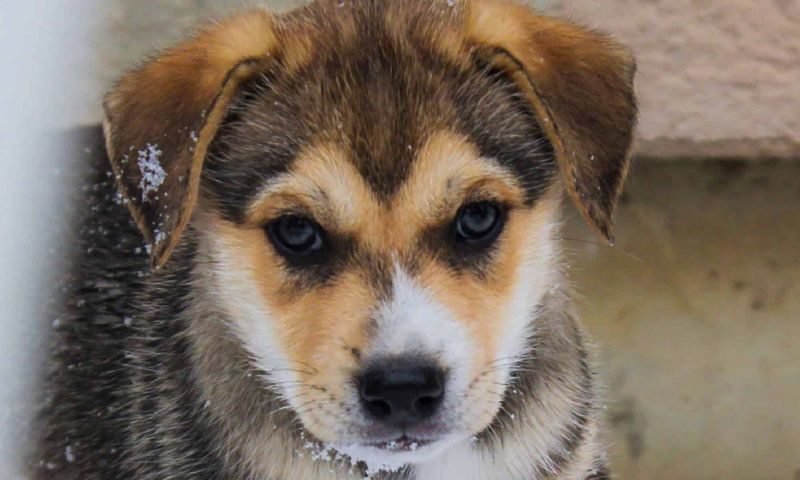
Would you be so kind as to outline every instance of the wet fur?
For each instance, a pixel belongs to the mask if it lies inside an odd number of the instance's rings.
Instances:
[[[85,194],[78,250],[67,282],[66,309],[56,330],[55,354],[42,421],[40,449],[32,462],[38,478],[91,479],[129,478],[308,479],[362,478],[365,466],[338,459],[323,462],[316,439],[307,432],[279,388],[263,388],[281,375],[263,370],[242,341],[220,295],[221,258],[215,244],[222,224],[233,230],[252,226],[264,184],[290,170],[308,145],[337,144],[381,205],[391,201],[411,175],[416,155],[436,131],[461,136],[518,181],[520,208],[544,209],[567,190],[594,229],[610,238],[610,216],[625,174],[635,109],[630,83],[633,67],[623,49],[604,37],[520,11],[508,2],[483,1],[450,10],[445,2],[409,1],[402,10],[363,0],[348,14],[337,13],[337,2],[321,2],[276,20],[264,12],[229,21],[242,32],[253,32],[241,46],[224,35],[207,33],[126,77],[107,101],[106,141],[122,198],[108,175],[102,147],[95,146],[95,181]],[[499,410],[481,433],[452,447],[435,461],[381,476],[394,479],[606,479],[597,396],[586,340],[572,312],[559,268],[557,226],[548,221],[544,242],[553,248],[546,274],[550,285],[529,317],[535,322],[521,354],[499,360],[510,373]],[[145,200],[135,162],[124,157],[149,143],[154,124],[169,134],[163,144],[167,196]],[[382,259],[363,252],[345,256],[370,279],[369,288],[381,294],[392,289]],[[291,289],[311,289],[335,280],[336,271],[293,276]],[[408,255],[407,270],[414,272],[414,258],[449,258],[433,239]],[[447,264],[477,277],[492,274],[479,261],[463,264],[457,254]],[[491,32],[486,16],[494,22],[511,14],[525,20]],[[548,66],[530,68],[529,49],[520,45],[531,41]],[[314,366],[287,359],[282,368],[306,372]],[[159,94],[152,103],[138,104],[139,90]],[[520,33],[526,28],[549,33],[532,41]],[[551,85],[564,70],[575,83]],[[343,87],[324,81],[344,73]],[[187,90],[198,99],[172,102]],[[491,362],[475,379],[495,373]],[[82,142],[99,143],[97,131]],[[140,230],[150,249],[151,270]],[[182,75],[166,75],[175,67]]]

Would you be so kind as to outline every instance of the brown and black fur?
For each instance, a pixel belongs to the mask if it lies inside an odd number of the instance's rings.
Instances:
[[[408,176],[418,152],[433,133],[445,129],[466,138],[480,153],[519,180],[527,207],[559,189],[568,193],[592,227],[610,241],[611,216],[625,176],[636,111],[632,87],[634,66],[627,52],[607,37],[537,15],[515,4],[491,0],[466,2],[361,0],[342,2],[323,0],[277,18],[259,10],[219,24],[124,77],[107,98],[106,153],[95,160],[95,182],[83,202],[79,244],[71,267],[66,306],[58,328],[41,429],[41,447],[33,461],[38,479],[263,479],[266,472],[290,470],[314,472],[313,478],[358,478],[364,466],[335,462],[317,471],[303,446],[313,439],[281,398],[259,383],[266,376],[228,329],[226,313],[213,302],[205,267],[212,260],[203,251],[203,221],[212,216],[236,227],[253,223],[253,206],[265,182],[290,170],[307,144],[337,144],[380,202],[389,203]],[[543,406],[551,389],[569,398],[575,408],[557,422],[562,433],[519,479],[608,479],[598,435],[600,424],[593,374],[582,330],[572,315],[564,288],[553,288],[536,311],[542,325],[528,341],[530,348],[503,396],[502,408],[476,440],[476,450],[499,452],[536,425],[520,426],[514,419]],[[389,294],[385,260],[344,235],[334,238],[339,260],[294,274],[284,289],[297,292],[336,282],[338,272],[353,265],[368,275],[374,290]],[[446,249],[438,239],[436,225],[404,260],[412,272],[418,258],[435,258],[455,270],[488,275],[488,259]],[[157,142],[167,179],[155,195],[142,191],[135,152]],[[384,478],[416,478],[415,468],[407,468]],[[264,467],[265,457],[286,463],[285,469]],[[580,462],[592,468],[574,472]],[[287,452],[269,452],[278,445]]]

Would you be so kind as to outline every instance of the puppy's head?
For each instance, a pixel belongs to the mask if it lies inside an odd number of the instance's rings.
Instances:
[[[119,186],[151,247],[152,264],[163,266],[190,220],[200,239],[200,252],[214,279],[212,295],[271,388],[283,396],[310,434],[356,456],[377,456],[380,462],[420,461],[442,450],[449,442],[481,432],[495,418],[516,362],[523,358],[538,306],[555,277],[555,232],[559,199],[565,189],[593,228],[609,241],[611,216],[625,176],[635,115],[632,60],[622,48],[606,37],[502,1],[478,0],[462,3],[417,0],[406,2],[319,2],[280,18],[258,11],[224,22],[125,76],[107,99],[106,139]]]

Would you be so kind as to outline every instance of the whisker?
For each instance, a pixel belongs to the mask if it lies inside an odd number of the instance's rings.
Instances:
[[[618,249],[602,242],[586,239],[580,239],[565,237],[560,237],[560,240],[570,242],[577,243],[590,244],[601,247],[612,249],[612,248],[616,251],[631,259],[640,263],[644,263],[644,260],[630,252],[623,249]]]

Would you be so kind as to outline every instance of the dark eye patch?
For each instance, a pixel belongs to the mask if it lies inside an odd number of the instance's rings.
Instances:
[[[430,227],[423,231],[420,237],[419,247],[429,253],[433,258],[446,264],[452,269],[457,272],[469,271],[482,277],[487,274],[492,260],[498,249],[498,242],[506,223],[509,206],[492,201],[471,201],[464,204],[458,211],[454,217]],[[470,238],[465,238],[463,234],[466,227],[463,221],[466,220],[470,211],[479,217],[472,219],[477,222],[473,227],[481,228],[485,230],[477,233]],[[493,210],[494,218],[490,221],[483,217],[489,210]]]
[[[323,263],[329,259],[329,246],[328,235],[320,225],[312,219],[306,216],[289,214],[281,216],[267,224],[265,228],[269,239],[278,254],[282,256],[290,265],[299,268]]]
[[[308,290],[334,282],[337,276],[352,265],[356,256],[356,241],[352,236],[319,230],[320,226],[311,220],[306,224],[302,221],[306,218],[295,215],[287,215],[276,218],[264,226],[265,239],[263,248],[273,250],[283,264],[286,277],[281,292],[289,297],[299,295]],[[295,245],[286,245],[286,241],[293,241]]]
[[[328,252],[324,262],[310,263],[300,266],[284,260],[286,276],[281,287],[281,294],[289,298],[295,298],[315,289],[335,286],[337,281],[345,271],[358,272],[378,298],[389,298],[392,288],[392,264],[386,257],[376,254],[358,246],[358,242],[352,237],[328,233],[327,238],[328,243],[327,247]],[[266,241],[264,248],[272,248]]]

